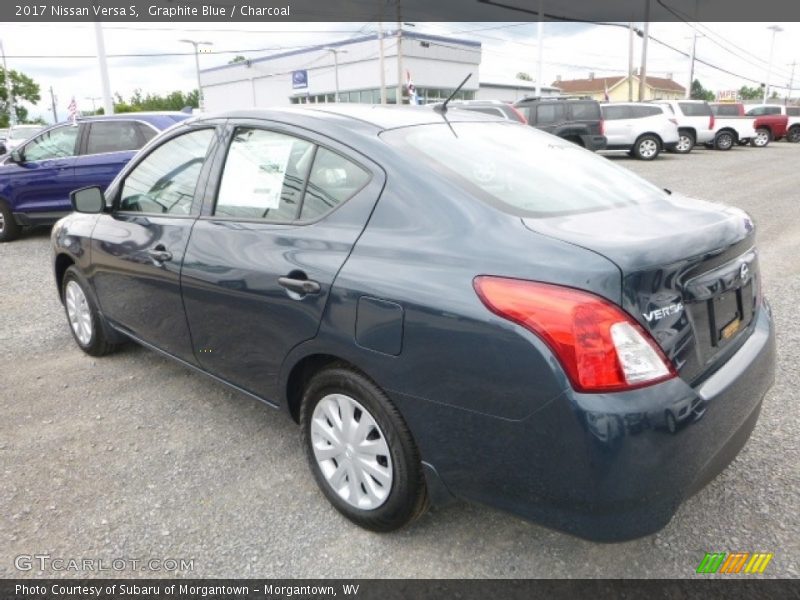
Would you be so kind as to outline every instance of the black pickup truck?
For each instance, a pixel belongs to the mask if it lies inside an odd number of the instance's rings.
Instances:
[[[606,147],[607,141],[603,129],[603,121],[600,104],[591,98],[568,96],[526,97],[516,102],[513,106],[524,115],[530,125],[575,143],[593,151],[601,150]]]

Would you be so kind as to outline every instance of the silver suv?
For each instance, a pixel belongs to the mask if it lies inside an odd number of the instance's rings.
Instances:
[[[667,114],[669,108],[659,105],[636,103],[610,103],[601,105],[604,121],[604,130],[608,141],[606,150],[627,150],[630,155],[642,160],[653,160],[658,156],[662,149],[675,150],[679,140],[677,120]]]

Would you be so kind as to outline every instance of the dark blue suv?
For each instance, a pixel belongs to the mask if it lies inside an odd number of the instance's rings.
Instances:
[[[74,189],[91,185],[105,187],[138,150],[161,131],[188,117],[184,112],[165,113],[133,113],[81,119],[76,122],[60,123],[41,132],[0,160],[0,242],[10,241],[17,237],[23,226],[52,224],[71,210],[69,194]]]

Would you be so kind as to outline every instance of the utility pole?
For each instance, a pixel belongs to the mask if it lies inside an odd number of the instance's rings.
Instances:
[[[385,73],[385,54],[383,28],[383,22],[381,21],[378,26],[379,26],[378,34],[379,40],[379,58],[380,80],[380,101],[381,105],[386,105],[387,101]]]
[[[10,73],[7,66],[4,47],[1,39],[0,41],[0,52],[2,55],[2,59],[4,74],[5,85],[7,94],[8,125],[10,127],[15,124],[15,120],[14,98],[12,92],[12,85]]]
[[[93,109],[92,107],[93,115],[97,110],[96,105],[96,101],[102,99],[102,97],[85,97],[86,100],[91,100]]]
[[[101,81],[104,104],[104,111],[106,115],[110,115],[114,113],[113,101],[111,95],[109,78],[102,27],[100,21],[95,21],[95,30],[97,50],[101,77]]]
[[[638,99],[640,102],[644,100],[645,89],[646,85],[647,51],[649,36],[650,1],[651,0],[645,0],[645,10],[643,28],[643,38],[642,47],[641,66],[639,80],[639,90]]]
[[[791,71],[791,75],[789,83],[789,89],[787,98],[785,104],[789,105],[788,104],[792,97],[795,69],[797,61],[795,59],[791,65],[792,69]]]
[[[56,98],[52,87],[51,85],[49,89],[51,100],[51,104],[53,115],[54,123],[58,123],[58,118],[56,104]]]
[[[544,19],[544,0],[539,0],[537,34],[538,58],[536,83],[535,88],[535,96],[540,97],[542,93],[542,85],[541,81],[543,76],[543,41]]]
[[[212,42],[204,41],[198,41],[187,39],[182,39],[178,42],[191,44],[194,50],[195,66],[198,91],[198,109],[202,112],[205,108],[200,76],[199,55],[199,46],[203,45],[210,46],[214,44]]]
[[[634,45],[634,32],[633,23],[629,21],[629,27],[628,70],[628,101],[633,102],[633,77]]]
[[[773,59],[774,55],[774,50],[775,40],[776,34],[783,31],[782,27],[774,25],[767,28],[773,31],[770,51],[769,66],[768,68],[767,77],[765,85],[763,99],[763,103],[766,103],[769,94],[770,88],[770,83]]]
[[[347,53],[347,51],[334,48],[330,47],[327,47],[324,49],[330,52],[334,55],[335,79],[335,101],[336,103],[340,102],[339,95],[340,97],[339,88],[339,68],[338,55],[340,52]]]
[[[689,78],[688,85],[686,91],[685,98],[690,100],[691,94],[691,89],[693,84],[694,78],[694,68],[695,64],[696,52],[697,32],[695,31],[693,35],[690,63]]]
[[[401,8],[400,0],[397,0],[397,30],[396,34],[397,46],[397,80],[396,93],[397,97],[396,102],[399,105],[403,103],[403,77],[402,54],[402,31]]]

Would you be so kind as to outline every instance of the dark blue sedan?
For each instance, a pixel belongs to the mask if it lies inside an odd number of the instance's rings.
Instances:
[[[92,185],[105,188],[134,154],[161,131],[188,117],[188,114],[177,112],[158,113],[133,113],[78,119],[76,123],[61,123],[44,130],[22,144],[0,160],[0,242],[14,240],[23,226],[51,224],[72,210],[69,195],[72,190]]]
[[[621,540],[649,534],[665,526],[682,502],[728,465],[747,441],[774,376],[775,346],[771,312],[763,295],[752,220],[742,211],[669,193],[569,142],[533,129],[468,111],[331,105],[314,109],[236,112],[185,121],[144,148],[105,191],[91,187],[72,194],[76,213],[61,220],[52,231],[55,279],[76,344],[91,356],[102,355],[131,339],[285,412],[300,425],[311,471],[324,494],[340,512],[367,529],[395,530],[424,512],[428,505],[458,498],[492,505],[555,528],[596,540]]]

